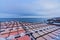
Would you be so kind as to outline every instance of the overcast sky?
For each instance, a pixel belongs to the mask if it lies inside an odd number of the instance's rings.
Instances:
[[[13,17],[11,18],[15,17],[26,16],[60,16],[60,0],[0,0],[0,18],[4,17],[2,18],[7,17]]]

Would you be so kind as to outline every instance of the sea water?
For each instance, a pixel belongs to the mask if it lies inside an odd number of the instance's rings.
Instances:
[[[41,23],[45,23],[47,19],[45,18],[0,18],[0,22],[9,21],[14,21],[25,22],[34,22]]]

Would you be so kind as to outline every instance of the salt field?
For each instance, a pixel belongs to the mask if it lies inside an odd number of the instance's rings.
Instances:
[[[8,21],[4,22],[1,22],[0,25],[0,39],[3,40],[60,40],[60,27],[55,25],[50,25],[43,23],[32,23],[26,22],[12,21],[6,22]]]

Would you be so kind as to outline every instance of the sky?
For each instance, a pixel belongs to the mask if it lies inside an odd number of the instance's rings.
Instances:
[[[26,16],[34,17],[32,16],[39,17],[37,16],[41,17],[42,16],[47,17],[45,16],[49,17],[53,17],[57,16],[60,17],[60,0],[0,0],[0,18],[4,18],[8,17],[9,19],[9,17],[16,18],[14,17],[18,17],[22,16],[21,17],[25,16],[28,17]]]

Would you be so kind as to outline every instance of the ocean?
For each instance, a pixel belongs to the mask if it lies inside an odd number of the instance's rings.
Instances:
[[[45,23],[47,19],[45,18],[0,18],[0,22],[10,21],[14,21],[25,22],[32,22],[41,23]]]

